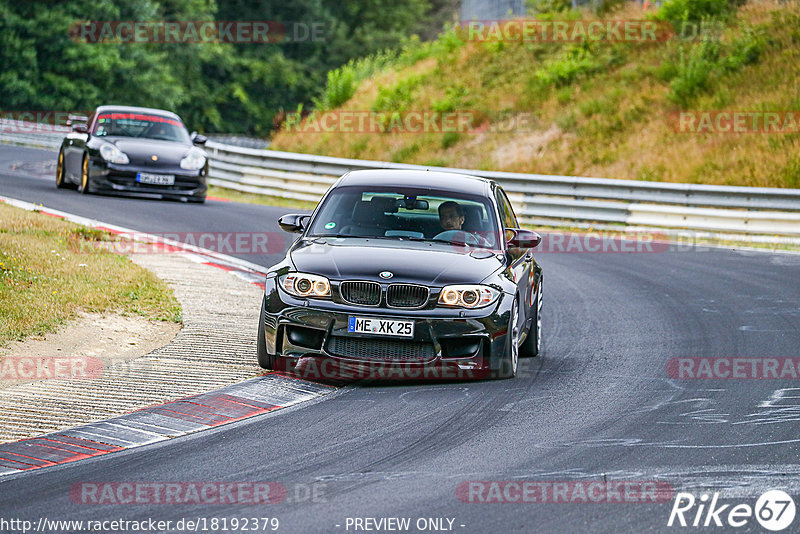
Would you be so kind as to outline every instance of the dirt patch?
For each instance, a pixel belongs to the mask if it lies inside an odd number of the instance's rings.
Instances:
[[[22,342],[14,342],[0,350],[0,389],[27,383],[62,378],[80,377],[87,375],[95,376],[115,364],[143,356],[170,343],[181,329],[181,325],[163,321],[152,321],[140,316],[126,316],[118,314],[84,314],[54,332],[39,338],[32,338]]]
[[[499,146],[493,150],[492,156],[498,168],[506,168],[528,163],[534,159],[538,159],[542,157],[547,146],[553,141],[559,138],[563,133],[557,125],[552,125],[547,131],[534,133],[526,136],[513,138],[508,142]]]

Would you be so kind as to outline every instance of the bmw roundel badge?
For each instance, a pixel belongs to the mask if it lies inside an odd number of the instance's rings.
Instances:
[[[393,273],[388,271],[384,271],[378,274],[383,279],[389,279],[393,277]]]

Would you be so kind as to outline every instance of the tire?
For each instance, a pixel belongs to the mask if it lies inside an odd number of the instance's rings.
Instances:
[[[82,161],[81,168],[81,182],[77,189],[83,194],[89,194],[91,191],[91,181],[88,172],[88,163],[89,161],[88,154],[84,154]]]
[[[65,177],[64,156],[63,149],[59,151],[57,163],[56,175],[55,180],[57,188],[61,189],[65,189],[70,188],[71,184],[66,181]]]
[[[257,339],[257,357],[258,363],[261,368],[278,371],[285,371],[286,366],[283,359],[274,354],[269,354],[266,349],[266,345],[264,319],[266,314],[265,301],[265,297],[263,298],[259,321]]]
[[[533,316],[527,337],[521,348],[521,355],[524,357],[535,357],[539,355],[543,352],[542,341],[542,327],[541,320],[542,298],[542,277],[540,276],[537,290],[536,299],[533,305]]]
[[[492,370],[492,377],[498,379],[503,379],[514,378],[517,374],[519,359],[519,349],[517,342],[519,337],[520,329],[518,324],[519,310],[519,299],[515,299],[511,309],[511,312],[503,355],[500,359],[498,368]]]

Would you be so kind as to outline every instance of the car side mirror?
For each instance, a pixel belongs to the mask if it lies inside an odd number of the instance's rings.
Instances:
[[[205,136],[194,131],[191,135],[192,144],[203,145],[207,142],[208,138]]]
[[[528,249],[537,247],[541,242],[542,238],[538,233],[530,230],[518,228],[506,228],[506,239],[509,248],[517,248]]]
[[[281,229],[290,233],[301,233],[305,230],[306,220],[310,215],[298,214],[287,214],[282,216],[278,219],[278,223]]]
[[[72,125],[72,128],[73,132],[81,133],[85,134],[88,133],[88,125],[84,123],[77,123]]]

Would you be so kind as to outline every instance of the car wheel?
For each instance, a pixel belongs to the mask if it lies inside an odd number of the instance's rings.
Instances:
[[[286,367],[283,359],[274,354],[269,354],[266,348],[265,329],[264,322],[266,313],[265,302],[265,297],[262,301],[262,306],[259,321],[257,339],[257,359],[260,366],[265,369],[284,371]]]
[[[55,179],[57,188],[63,189],[68,187],[71,185],[65,180],[65,176],[64,155],[63,150],[60,150],[59,153],[57,163],[56,175]]]
[[[519,350],[518,341],[520,333],[519,316],[519,299],[515,299],[511,309],[511,313],[503,356],[499,362],[499,367],[493,370],[493,377],[502,379],[515,377],[518,369],[519,355]]]
[[[89,165],[89,159],[87,154],[84,154],[81,167],[81,182],[78,189],[81,193],[86,194],[90,193],[91,185],[89,174],[88,163]]]
[[[542,325],[541,320],[542,298],[542,277],[540,276],[538,284],[536,297],[533,306],[533,316],[527,337],[522,347],[522,355],[526,357],[535,357],[542,353]]]

